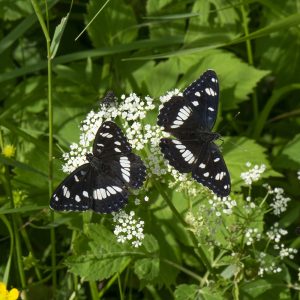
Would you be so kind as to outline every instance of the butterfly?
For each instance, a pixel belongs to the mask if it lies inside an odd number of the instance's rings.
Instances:
[[[98,213],[109,213],[120,210],[127,204],[129,192],[129,188],[137,189],[142,186],[146,176],[146,168],[140,157],[132,153],[132,149],[129,143],[119,127],[114,122],[106,121],[100,127],[97,132],[94,140],[92,153],[88,153],[86,156],[88,162],[82,165],[65,178],[61,184],[57,187],[52,196],[50,202],[50,208],[60,211],[84,211],[90,209]]]
[[[211,131],[215,123],[217,116],[219,97],[219,87],[217,75],[213,70],[206,70],[200,77],[184,90],[183,96],[174,96],[167,102],[163,106],[160,110],[157,123],[161,126],[174,137],[174,139],[164,138],[160,140],[160,147],[163,154],[170,164],[181,173],[192,173],[192,177],[198,182],[207,187],[218,196],[224,197],[229,195],[231,186],[230,181],[230,175],[221,153],[214,141],[221,137],[219,134]]]

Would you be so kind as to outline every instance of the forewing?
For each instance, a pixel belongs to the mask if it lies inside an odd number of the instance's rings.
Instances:
[[[164,104],[159,113],[158,118],[157,124],[164,127],[164,130],[170,133],[179,139],[194,139],[195,129],[199,127],[199,122],[197,116],[197,112],[193,109],[185,98],[180,96],[173,96],[169,101]]]
[[[50,208],[59,211],[84,211],[90,209],[90,202],[88,190],[89,190],[91,173],[92,171],[90,164],[84,164],[78,168],[64,179],[62,183],[57,187],[52,196],[50,200]]]
[[[198,112],[200,127],[205,130],[211,130],[215,123],[217,117],[219,97],[219,86],[218,79],[216,73],[212,70],[208,70],[202,74],[199,78],[184,90],[183,95],[190,105]]]
[[[104,159],[110,156],[116,155],[120,155],[122,153],[128,153],[131,151],[131,147],[126,138],[119,127],[115,123],[110,121],[106,121],[101,125],[96,134],[93,146],[93,155],[101,159]]]
[[[204,143],[200,151],[199,158],[195,164],[194,168],[192,171],[192,177],[198,182],[209,188],[211,190],[218,196],[225,197],[229,195],[231,186],[230,185],[230,175],[228,171],[227,167],[221,153],[217,146],[213,143]]]
[[[198,143],[192,142],[181,141],[176,139],[171,139],[163,138],[160,142],[160,147],[164,157],[168,160],[170,165],[172,166],[177,170],[182,173],[186,173],[191,172],[197,159],[200,147]]]

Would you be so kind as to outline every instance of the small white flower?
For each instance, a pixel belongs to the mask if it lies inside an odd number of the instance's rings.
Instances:
[[[135,212],[131,210],[129,214],[122,210],[118,212],[117,213],[113,213],[113,220],[116,224],[115,226],[114,233],[117,237],[117,241],[121,243],[125,243],[126,241],[130,241],[132,246],[137,247],[141,246],[142,245],[142,241],[144,238],[143,230],[144,228],[144,222],[140,218],[136,219],[134,218],[135,216]]]
[[[266,166],[263,164],[259,165],[255,165],[252,169],[250,169],[246,172],[242,172],[241,175],[241,177],[244,181],[246,185],[250,185],[254,182],[259,180],[261,177],[262,173],[266,170]],[[251,163],[247,161],[246,165],[247,167],[251,167]]]
[[[273,195],[272,202],[270,205],[273,209],[273,214],[278,216],[282,213],[286,211],[288,204],[289,200],[290,201],[292,200],[288,197],[285,197],[284,194],[284,190],[281,188],[277,188],[279,187],[273,189],[269,188],[269,194]]]

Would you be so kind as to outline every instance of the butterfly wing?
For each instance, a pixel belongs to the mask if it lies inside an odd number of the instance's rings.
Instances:
[[[140,157],[131,152],[132,149],[129,143],[119,127],[114,122],[108,121],[102,124],[96,135],[93,147],[93,152],[95,156],[105,160],[105,161],[109,166],[114,177],[116,177],[127,186],[134,189],[141,187],[146,177],[146,168]]]
[[[118,156],[122,153],[127,153],[131,152],[131,147],[123,133],[119,127],[115,123],[110,121],[107,121],[102,123],[97,132],[95,138],[93,145],[93,154],[100,159],[106,159],[113,156]]]
[[[164,157],[168,160],[170,165],[173,166],[177,170],[182,173],[186,173],[191,172],[193,168],[197,158],[200,148],[198,144],[194,142],[183,142],[179,140],[175,139],[171,139],[163,138],[160,142],[160,147]]]
[[[92,189],[90,193],[91,200],[91,209],[98,213],[111,213],[115,211],[118,211],[126,205],[128,201],[128,192],[127,188],[122,181],[117,178],[110,176],[103,176],[103,174],[97,173],[95,172],[94,176],[95,177],[91,178]]]
[[[158,118],[157,125],[164,127],[164,130],[170,133],[177,138],[180,139],[192,140],[195,139],[195,128],[198,128],[199,124],[197,117],[194,110],[189,104],[184,97],[178,96],[173,96],[169,101],[165,103],[159,113]]]
[[[90,191],[89,187],[92,170],[90,164],[84,164],[78,168],[64,179],[62,183],[57,187],[52,196],[50,202],[50,208],[59,211],[84,211],[90,209]]]
[[[183,95],[186,100],[197,114],[197,118],[200,124],[199,125],[201,129],[208,130],[210,131],[213,127],[215,123],[217,117],[219,97],[219,86],[218,79],[216,73],[212,70],[206,70],[200,77],[184,90]]]
[[[221,153],[218,148],[214,143],[203,143],[199,153],[199,157],[197,161],[194,165],[192,172],[192,177],[198,182],[202,184],[210,189],[218,196],[225,197],[229,195],[231,186],[230,185],[230,175]]]

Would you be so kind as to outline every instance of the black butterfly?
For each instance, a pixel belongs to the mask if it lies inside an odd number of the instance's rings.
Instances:
[[[128,198],[128,188],[136,189],[142,186],[146,175],[146,169],[140,157],[131,152],[131,147],[121,130],[114,122],[106,121],[101,125],[96,134],[93,146],[93,152],[86,155],[88,163],[80,166],[65,179],[57,188],[53,194],[50,201],[50,207],[55,210],[62,211],[83,211],[91,209],[98,213],[109,213],[119,210],[126,205]]]
[[[228,196],[230,192],[230,176],[225,163],[218,147],[214,142],[221,136],[217,133],[211,132],[216,120],[218,107],[219,93],[219,86],[217,76],[215,72],[211,70],[207,70],[200,77],[184,90],[183,96],[174,96],[166,103],[160,111],[158,118],[158,125],[163,126],[164,130],[172,134],[177,139],[169,139],[165,138],[161,139],[160,144],[161,150],[164,156],[175,169],[182,173],[187,173],[192,172],[192,177],[197,181],[210,189],[218,196]]]

